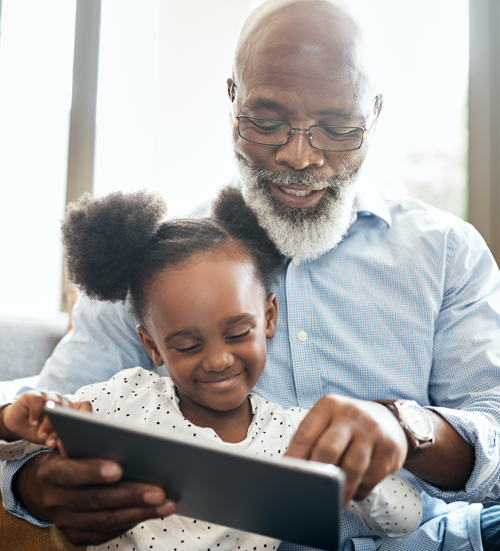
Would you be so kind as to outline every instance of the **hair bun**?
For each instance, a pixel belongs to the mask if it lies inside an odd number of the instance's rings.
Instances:
[[[68,205],[65,217],[62,224],[62,238],[65,251],[65,260],[69,278],[83,290],[89,297],[114,302],[126,300],[129,290],[130,277],[139,258],[157,232],[167,212],[166,203],[160,194],[143,191],[127,194],[116,192],[97,198],[86,193],[77,201]]]
[[[233,186],[227,186],[222,188],[212,206],[212,216],[216,222],[222,227],[234,238],[242,242],[253,250],[257,255],[265,258],[265,262],[273,269],[277,268],[280,264],[283,258],[276,248],[266,232],[259,224],[256,215],[245,202],[241,191]]]

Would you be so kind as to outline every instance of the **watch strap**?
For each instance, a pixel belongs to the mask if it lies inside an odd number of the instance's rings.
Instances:
[[[397,419],[405,434],[408,442],[408,451],[405,464],[411,461],[417,457],[428,447],[433,444],[434,440],[433,438],[429,441],[423,442],[418,440],[408,429],[405,425],[404,419],[401,416],[400,411],[396,404],[402,404],[405,402],[411,402],[420,407],[417,402],[412,400],[390,399],[378,399],[373,402],[379,403],[389,409]]]

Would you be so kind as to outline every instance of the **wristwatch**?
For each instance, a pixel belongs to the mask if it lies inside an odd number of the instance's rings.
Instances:
[[[425,410],[415,400],[387,399],[380,399],[374,401],[387,407],[394,415],[399,422],[405,433],[409,444],[406,462],[412,460],[427,448],[433,444],[435,439],[434,430],[434,426],[431,418]]]

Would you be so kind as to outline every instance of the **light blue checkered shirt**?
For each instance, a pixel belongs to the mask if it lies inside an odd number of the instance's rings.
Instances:
[[[412,399],[439,412],[475,449],[476,465],[464,491],[456,492],[445,491],[402,471],[421,492],[424,504],[424,522],[416,532],[399,540],[387,540],[376,537],[353,518],[343,524],[340,550],[396,550],[420,551],[482,549],[480,533],[480,505],[463,503],[496,500],[500,495],[500,279],[498,269],[482,238],[469,224],[415,200],[394,202],[358,196],[355,204],[357,215],[345,239],[334,249],[314,261],[286,262],[281,268],[276,292],[279,306],[277,335],[268,345],[268,364],[255,390],[259,395],[285,406],[311,407],[323,394],[336,393],[365,400],[381,398]],[[40,386],[69,393],[84,385],[110,378],[117,370],[137,366],[157,370],[141,345],[135,330],[135,322],[124,305],[92,304],[83,298],[74,311],[75,330],[63,339],[42,372]],[[2,492],[6,507],[17,515],[35,521],[14,498],[9,485],[21,462],[11,462],[5,469]],[[282,551],[300,548],[283,542]]]

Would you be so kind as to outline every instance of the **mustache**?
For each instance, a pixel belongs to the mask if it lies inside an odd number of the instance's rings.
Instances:
[[[339,183],[334,179],[325,177],[311,171],[307,171],[300,173],[289,171],[284,171],[278,172],[267,169],[258,168],[253,170],[259,184],[264,184],[270,181],[275,184],[280,185],[303,186],[313,188],[327,188],[336,187]]]
[[[234,152],[236,160],[240,166],[240,171],[244,166],[244,171],[255,180],[262,190],[266,185],[269,182],[279,185],[301,186],[320,189],[327,188],[331,193],[346,185],[346,179],[343,174],[338,176],[330,177],[325,177],[310,169],[299,172],[291,170],[277,171],[252,166],[248,159],[235,148]]]

